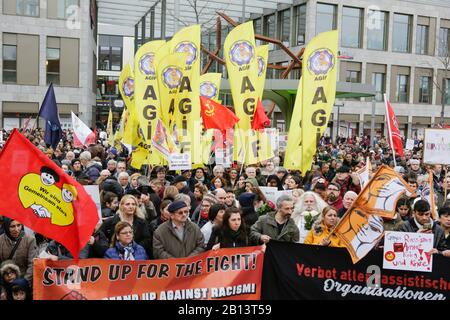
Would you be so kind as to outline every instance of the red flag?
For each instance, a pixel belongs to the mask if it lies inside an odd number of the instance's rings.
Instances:
[[[0,170],[3,174],[3,179],[0,180],[0,214],[16,220],[37,232],[62,244],[70,251],[74,258],[77,258],[80,251],[86,244],[90,238],[99,219],[95,203],[82,186],[60,168],[21,134],[15,128],[0,155]]]
[[[395,114],[393,111],[392,107],[385,94],[384,94],[386,110],[387,122],[388,134],[389,138],[389,142],[391,149],[395,150],[395,152],[398,156],[402,157],[404,156],[403,149],[403,144],[402,139],[398,125],[398,122]]]
[[[202,117],[205,129],[218,129],[224,133],[228,129],[233,127],[239,120],[239,119],[232,111],[220,104],[212,100],[202,96],[200,96]]]
[[[264,107],[260,99],[258,99],[257,106],[256,110],[254,114],[254,118],[252,124],[252,129],[257,130],[263,129],[266,127],[270,126],[270,119],[266,116],[265,112]]]

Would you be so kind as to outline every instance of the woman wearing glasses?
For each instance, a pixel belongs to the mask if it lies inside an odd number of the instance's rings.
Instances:
[[[144,248],[138,244],[133,240],[134,236],[132,227],[129,223],[124,221],[121,221],[116,224],[115,229],[114,236],[112,239],[111,247],[106,252],[104,258],[108,259],[123,260],[148,260],[149,258]]]

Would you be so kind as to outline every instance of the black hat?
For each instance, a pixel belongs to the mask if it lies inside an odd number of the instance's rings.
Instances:
[[[137,188],[137,189],[141,194],[145,194],[147,195],[151,193],[150,190],[151,187],[147,185],[142,185]]]
[[[187,204],[183,201],[174,201],[168,206],[168,210],[170,213],[174,213],[178,210],[182,208],[187,207]]]
[[[174,185],[180,182],[188,181],[187,180],[184,176],[180,175],[178,176],[176,176],[172,182],[172,185]]]
[[[346,166],[342,166],[335,171],[338,173],[348,173],[350,172],[350,168]]]

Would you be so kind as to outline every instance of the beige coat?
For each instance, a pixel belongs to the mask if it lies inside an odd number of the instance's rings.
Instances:
[[[33,259],[37,257],[38,252],[35,238],[28,235],[24,235],[12,259],[16,265],[20,268],[21,275],[31,283],[33,275]],[[7,260],[15,244],[5,233],[0,236],[0,261]]]

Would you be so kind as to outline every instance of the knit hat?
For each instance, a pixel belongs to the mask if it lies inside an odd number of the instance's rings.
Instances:
[[[178,210],[187,207],[187,204],[183,201],[174,201],[168,206],[168,210],[170,213],[174,213]]]
[[[254,187],[259,187],[258,180],[257,182],[256,178],[248,178],[243,182],[248,183],[249,183]]]
[[[211,205],[213,205],[217,203],[218,203],[218,202],[217,198],[213,195],[208,193],[209,194],[204,195],[202,201],[206,201],[210,202]]]

